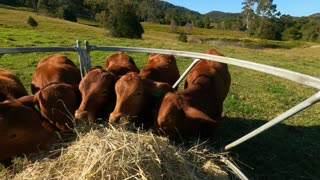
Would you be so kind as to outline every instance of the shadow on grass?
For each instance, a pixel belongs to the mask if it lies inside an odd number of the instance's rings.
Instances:
[[[292,126],[281,123],[237,146],[230,150],[230,154],[236,163],[244,173],[251,179],[320,179],[320,140],[320,126],[303,127],[301,126]],[[217,142],[216,147],[223,147],[228,144],[266,123],[266,120],[247,119],[235,118],[224,118],[221,122],[220,128],[217,134]]]

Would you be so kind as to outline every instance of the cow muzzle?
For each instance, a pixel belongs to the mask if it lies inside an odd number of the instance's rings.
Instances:
[[[75,113],[75,119],[78,120],[88,119],[88,111],[84,111],[76,110]]]
[[[111,113],[109,117],[109,123],[112,125],[119,125],[121,126],[126,125],[130,123],[134,122],[135,117],[129,116],[130,115],[125,115],[120,113],[116,114],[115,113]]]

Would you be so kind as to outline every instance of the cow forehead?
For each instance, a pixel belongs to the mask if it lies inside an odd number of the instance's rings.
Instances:
[[[104,71],[97,69],[98,70],[94,70],[89,72],[88,73],[82,80],[81,83],[85,85],[102,83],[111,82],[112,78],[112,76],[109,72],[105,71]]]
[[[143,88],[143,80],[136,74],[132,74],[130,73],[125,75],[117,81],[116,86],[116,91],[119,93],[129,92],[133,92],[138,90],[142,90]]]

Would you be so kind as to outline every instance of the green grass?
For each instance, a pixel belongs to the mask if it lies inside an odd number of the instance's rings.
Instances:
[[[82,20],[82,24],[74,23],[39,15],[29,11],[22,11],[0,7],[0,47],[39,46],[74,46],[77,39],[82,41],[87,40],[93,45],[123,46],[168,49],[196,52],[203,52],[209,48],[215,48],[226,56],[270,65],[308,74],[320,78],[320,48],[303,48],[314,44],[303,42],[287,42],[265,41],[270,44],[294,44],[295,49],[266,49],[260,50],[229,46],[221,46],[202,43],[182,43],[177,40],[178,34],[169,33],[169,26],[143,23],[145,30],[142,40],[134,40],[122,38],[113,38],[108,35],[108,31],[100,28],[86,25],[91,23]],[[320,133],[320,107],[319,103],[314,106],[233,149],[231,154],[244,173],[252,179],[320,179],[320,145],[319,141]],[[312,94],[317,93],[315,89],[302,86],[296,83],[258,72],[233,66],[229,66],[232,79],[231,89],[225,103],[224,112],[226,117],[222,120],[222,124],[217,134],[217,148],[227,144],[265,123],[298,103]],[[31,77],[38,61],[50,53],[24,53],[22,54],[12,54],[4,55],[0,60],[0,67],[11,71],[17,75],[29,90]],[[189,36],[200,39],[233,39],[246,38],[244,33],[233,31],[223,31],[194,28]],[[91,55],[92,65],[104,65],[104,58],[113,52],[92,51]],[[147,54],[137,53],[127,53],[132,56],[139,67],[143,66],[147,58]],[[192,62],[191,58],[177,57],[180,73]],[[35,28],[31,27],[25,22],[30,15],[40,24]],[[77,63],[77,54],[73,52],[65,52],[65,54]],[[184,27],[179,27],[178,31],[182,31]]]

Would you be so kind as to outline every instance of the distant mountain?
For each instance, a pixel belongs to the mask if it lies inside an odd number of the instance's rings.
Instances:
[[[315,13],[317,14],[313,14],[308,17],[315,19],[320,20],[320,13]]]
[[[212,11],[203,15],[210,17],[209,18],[216,22],[218,22],[223,19],[226,18],[235,18],[239,17],[241,13],[229,13],[218,11]]]

